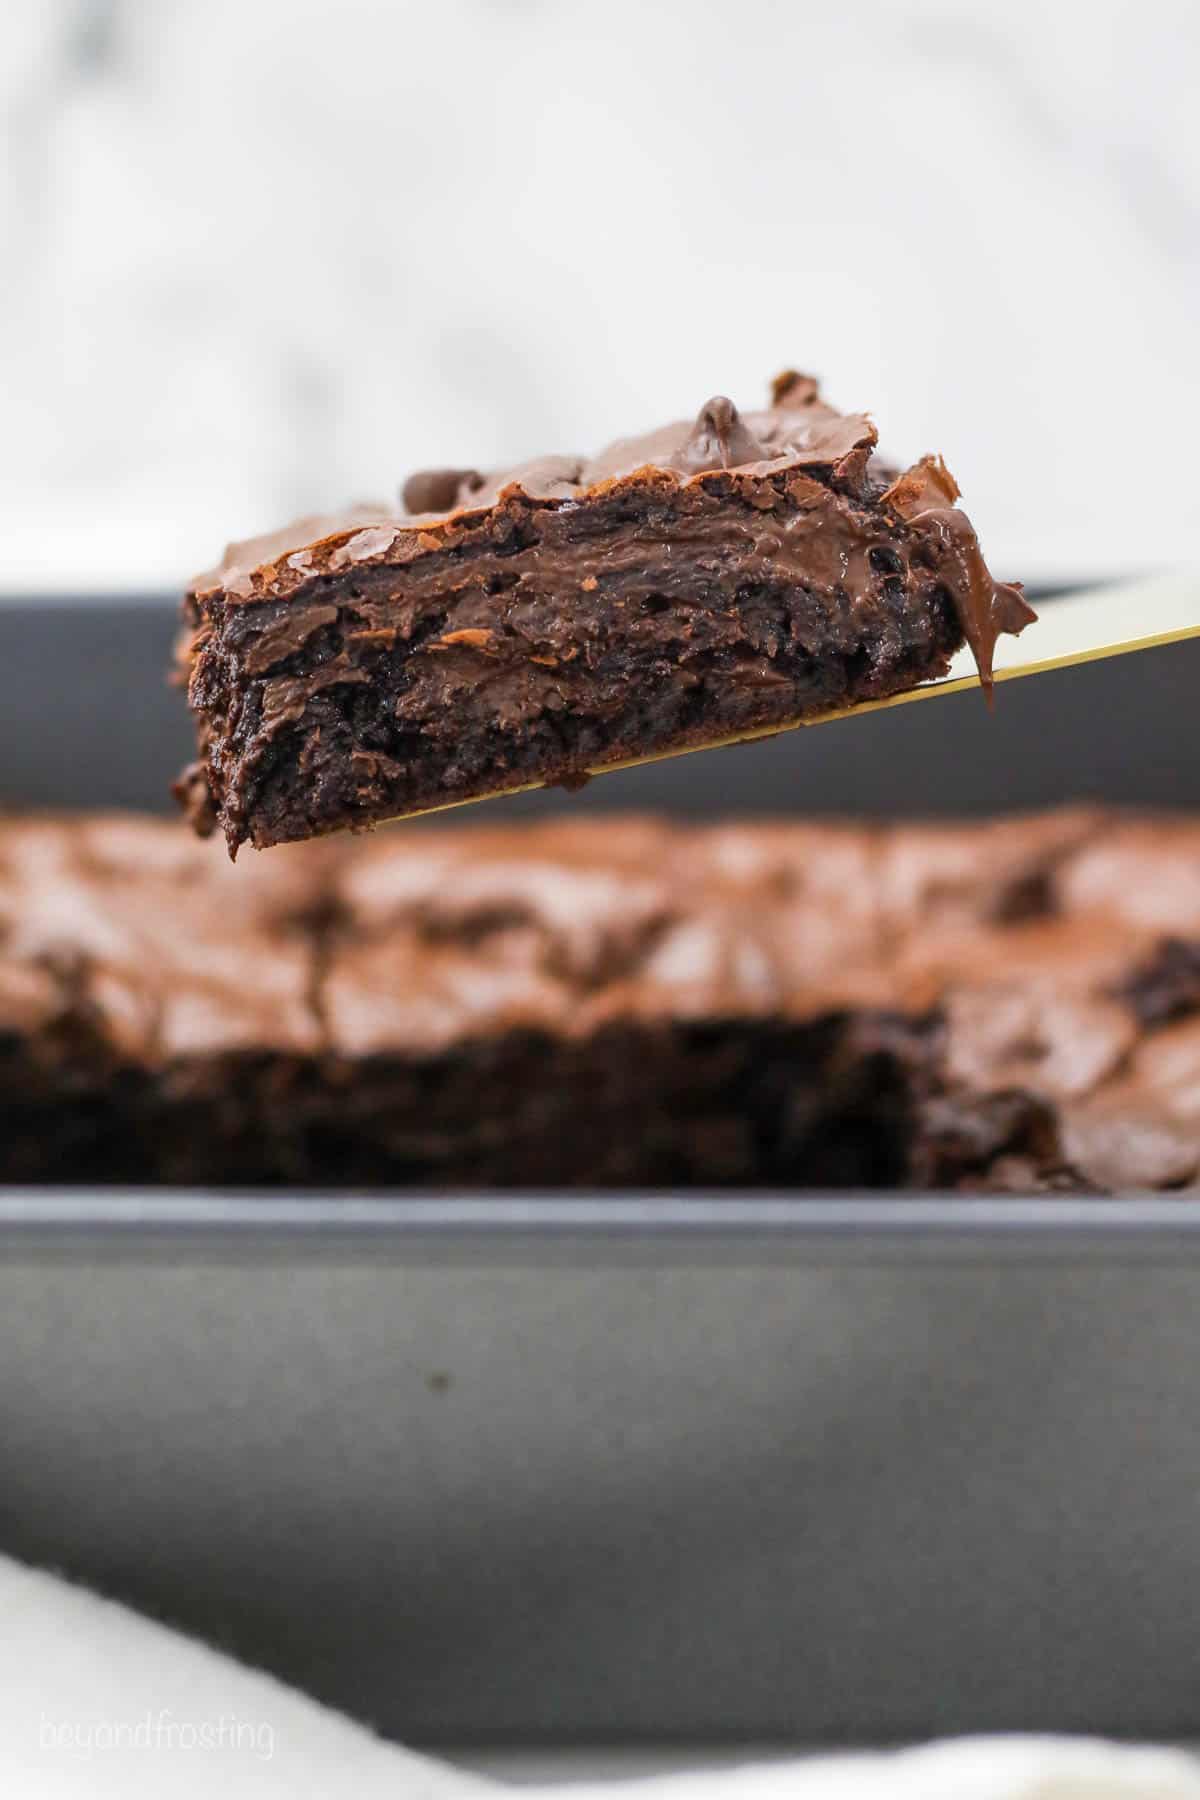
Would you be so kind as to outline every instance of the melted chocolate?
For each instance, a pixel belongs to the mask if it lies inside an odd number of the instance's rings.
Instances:
[[[960,496],[957,484],[939,456],[927,456],[891,484],[882,499],[904,518],[935,534],[939,544],[938,559],[945,584],[954,601],[965,636],[974,657],[982,685],[990,703],[993,695],[993,662],[996,643],[1002,634],[1018,635],[1038,617],[1024,597],[1021,584],[997,583],[986,566],[976,533],[965,513],[954,504]]]

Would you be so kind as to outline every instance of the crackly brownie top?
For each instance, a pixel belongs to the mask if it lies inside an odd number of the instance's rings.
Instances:
[[[261,1049],[312,1053],[321,1042],[312,1000],[313,963],[310,921],[321,905],[320,855],[259,859],[246,881],[185,831],[150,819],[101,814],[0,821],[0,1036],[45,1036],[48,1056],[109,1058],[115,1065],[163,1066],[175,1059]]]
[[[736,825],[697,829],[636,818],[493,828],[413,828],[376,838],[296,846],[233,871],[219,852],[172,824],[118,817],[0,822],[0,1047],[29,1041],[38,1068],[173,1070],[264,1053],[325,1059],[343,1082],[359,1058],[434,1057],[517,1030],[569,1041],[627,1020],[697,1022],[752,1017],[807,1020],[855,1011],[927,1021],[938,1083],[949,1097],[1031,1095],[1054,1111],[1061,1167],[1098,1188],[1188,1186],[1200,1180],[1200,821],[1065,813],[977,826]],[[1039,1176],[1023,1164],[1014,1182]]]
[[[343,568],[380,557],[403,533],[438,541],[443,529],[465,514],[485,512],[509,491],[537,501],[571,503],[614,485],[669,474],[680,485],[704,474],[736,468],[765,472],[809,465],[839,468],[855,455],[863,468],[878,439],[875,427],[865,414],[841,415],[820,399],[816,380],[790,371],[774,381],[771,410],[741,418],[731,401],[719,395],[705,404],[695,421],[682,421],[639,436],[620,439],[594,457],[548,455],[491,474],[472,469],[429,469],[412,474],[403,485],[397,506],[364,502],[327,515],[309,515],[277,531],[229,544],[218,567],[195,578],[190,589],[197,594],[220,590],[233,599],[258,598],[260,583],[293,586],[288,577],[305,577],[316,567]]]
[[[957,506],[958,486],[939,457],[927,456],[898,476],[876,458],[877,429],[865,413],[840,414],[822,399],[815,378],[788,370],[775,379],[768,409],[743,415],[724,395],[705,401],[695,418],[617,441],[594,457],[547,456],[497,472],[449,468],[422,470],[405,481],[398,506],[371,503],[301,519],[279,531],[229,545],[218,567],[195,578],[189,591],[194,600],[242,604],[287,597],[317,580],[381,562],[402,567],[430,554],[457,547],[490,514],[505,528],[505,509],[515,503],[561,510],[620,496],[639,495],[650,503],[684,487],[735,476],[740,499],[755,507],[769,504],[783,477],[801,506],[825,484],[858,510],[878,511],[880,527],[919,522],[936,542],[940,577],[952,597],[984,681],[989,683],[994,645],[1000,633],[1017,633],[1035,617],[1017,585],[993,580],[966,515]],[[868,579],[866,540],[859,525],[849,530],[846,505],[816,520],[829,539],[829,554],[813,562],[830,585],[850,590]]]

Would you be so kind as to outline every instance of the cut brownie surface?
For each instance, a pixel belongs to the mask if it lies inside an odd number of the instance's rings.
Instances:
[[[576,785],[606,766],[767,730],[907,689],[942,673],[965,638],[988,684],[995,639],[1033,619],[1018,587],[993,582],[945,465],[930,456],[899,477],[879,467],[870,419],[833,412],[809,378],[788,373],[775,383],[771,409],[744,417],[718,396],[693,421],[615,444],[595,459],[552,457],[490,477],[468,470],[428,470],[405,483],[402,510],[366,506],[229,548],[221,565],[189,590],[180,655],[201,752],[176,789],[197,829],[222,828],[232,852],[247,839],[260,848],[537,783]]]
[[[1110,1190],[1196,1187],[1200,1180],[1200,822],[1067,814],[963,828],[770,825],[688,829],[640,819],[509,828],[431,829],[294,847],[239,870],[179,826],[118,817],[0,822],[0,1180],[387,1186],[727,1186]]]

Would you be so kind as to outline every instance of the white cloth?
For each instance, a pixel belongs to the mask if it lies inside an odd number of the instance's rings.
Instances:
[[[0,1558],[0,1796],[14,1800],[104,1799],[203,1800],[309,1800],[466,1800],[497,1791],[497,1785],[392,1744],[264,1675],[59,1579]],[[1065,1739],[993,1738],[954,1741],[902,1752],[829,1757],[660,1776],[627,1785],[644,1800],[898,1800],[1200,1800],[1200,1765],[1178,1751]],[[591,1783],[570,1788],[572,1800],[620,1794],[611,1784]]]

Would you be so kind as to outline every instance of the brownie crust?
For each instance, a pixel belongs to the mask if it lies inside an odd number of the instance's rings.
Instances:
[[[823,403],[812,380],[790,373],[776,381],[771,410],[745,417],[718,395],[690,422],[617,444],[595,459],[551,458],[488,478],[471,470],[426,470],[405,483],[403,511],[366,507],[230,548],[221,566],[189,590],[179,660],[202,751],[175,790],[196,829],[222,828],[232,853],[246,840],[261,848],[537,783],[577,785],[605,766],[775,728],[907,689],[942,673],[966,639],[988,684],[995,638],[1033,618],[1018,588],[993,582],[947,470],[933,457],[896,478],[874,458],[875,428],[864,415],[841,416]]]
[[[503,828],[431,829],[289,847],[242,870],[178,825],[115,816],[0,821],[0,1181],[349,1187],[727,1187],[1121,1191],[1200,1186],[1200,822],[1070,813],[970,827],[751,825],[692,829],[641,819]]]

